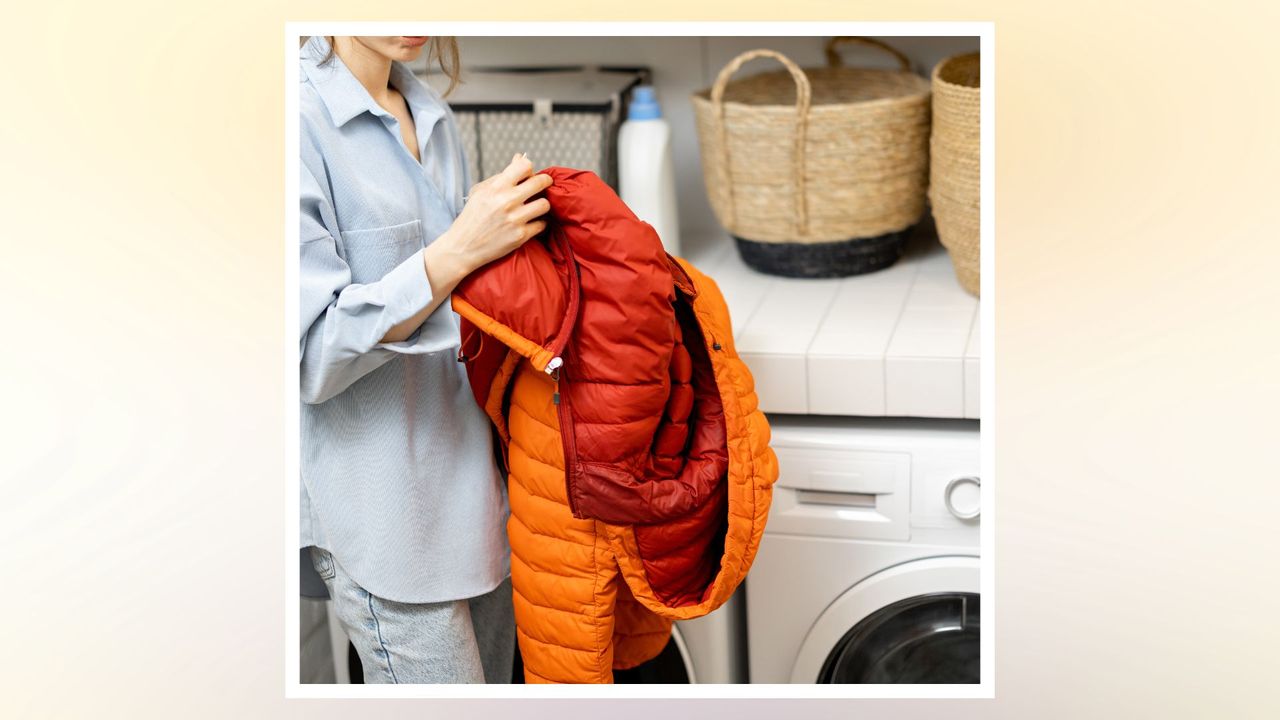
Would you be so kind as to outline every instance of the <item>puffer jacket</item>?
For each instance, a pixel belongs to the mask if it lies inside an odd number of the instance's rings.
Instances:
[[[762,535],[778,470],[765,417],[758,408],[751,375],[734,348],[728,310],[716,284],[685,261],[667,255],[652,227],[638,219],[594,173],[549,167],[554,184],[545,192],[551,206],[546,231],[509,255],[472,274],[453,292],[452,307],[462,318],[461,352],[473,393],[493,424],[508,472],[513,590],[519,641],[527,682],[612,682],[612,669],[633,667],[657,655],[668,641],[672,621],[702,616],[721,606],[746,576]]]

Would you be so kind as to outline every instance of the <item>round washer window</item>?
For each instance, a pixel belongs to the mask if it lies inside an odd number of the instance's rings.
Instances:
[[[838,643],[826,660],[819,678],[820,683],[877,683],[902,684],[979,683],[979,595],[972,593],[937,593],[908,598],[877,610],[853,627]]]

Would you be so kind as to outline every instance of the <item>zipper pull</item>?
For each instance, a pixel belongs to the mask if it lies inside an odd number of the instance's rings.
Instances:
[[[545,371],[551,378],[555,384],[555,388],[553,394],[553,404],[559,405],[560,401],[559,384],[560,368],[563,363],[562,358],[557,356],[552,358],[545,367]]]
[[[557,356],[549,360],[545,368],[546,373],[553,376],[554,379],[559,377],[555,374],[562,365],[563,361],[561,357]]]
[[[544,371],[550,376],[555,383],[555,389],[553,393],[553,404],[559,405],[560,401],[560,397],[558,385],[559,381],[559,371],[563,361],[561,357],[557,356],[551,359],[547,364]]]

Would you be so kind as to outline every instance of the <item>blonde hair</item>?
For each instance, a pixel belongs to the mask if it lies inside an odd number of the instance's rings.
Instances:
[[[449,80],[449,85],[442,95],[447,96],[459,85],[461,71],[458,44],[455,36],[433,36],[428,40],[427,51],[427,66],[429,71],[433,63],[439,65],[441,71]],[[334,36],[324,36],[330,47],[321,64],[330,63],[336,56],[335,51]],[[303,44],[308,39],[304,37]]]

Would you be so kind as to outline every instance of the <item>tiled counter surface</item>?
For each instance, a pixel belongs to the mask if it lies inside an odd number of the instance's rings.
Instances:
[[[863,276],[825,280],[800,280],[763,275],[744,266],[728,234],[687,237],[682,245],[688,259],[717,282],[728,302],[738,351],[752,370],[762,409],[767,412],[805,414],[955,418],[979,418],[979,302],[958,286],[947,253],[927,230],[913,238],[904,257],[888,269]]]

